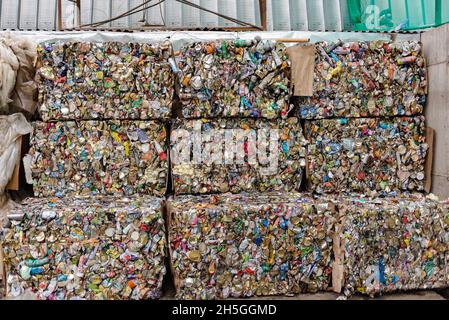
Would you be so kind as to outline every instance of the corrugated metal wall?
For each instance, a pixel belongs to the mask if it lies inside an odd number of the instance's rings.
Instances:
[[[346,31],[353,30],[354,13],[350,13],[350,7],[360,6],[359,15],[363,16],[367,12],[362,12],[365,7],[374,3],[382,10],[391,6],[392,16],[392,21],[398,24],[408,17],[410,24],[426,26],[428,21],[435,21],[432,3],[439,0],[399,0],[395,1],[387,0],[267,0],[267,19],[268,31],[276,30],[315,31]],[[131,16],[122,18],[102,26],[104,27],[131,28],[142,26],[145,22],[151,25],[165,25],[169,27],[184,27],[196,28],[205,27],[236,26],[234,23],[214,15],[171,0],[166,0],[164,3]],[[56,30],[56,0],[0,0],[0,29],[45,30]],[[143,3],[143,0],[81,0],[82,7],[81,20],[83,24],[107,20]],[[190,0],[191,2],[250,23],[260,25],[259,0]],[[63,27],[70,28],[75,25],[76,17],[75,6],[73,2],[68,0],[62,0]],[[449,13],[449,0],[443,0],[441,5],[443,13],[442,20],[448,19]],[[420,10],[422,1],[429,10]],[[406,16],[406,12],[415,12],[416,14]],[[159,0],[153,0],[153,4]]]

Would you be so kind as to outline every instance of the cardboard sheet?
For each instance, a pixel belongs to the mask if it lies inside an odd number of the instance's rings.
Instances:
[[[168,249],[169,265],[173,280],[174,285],[177,291],[180,285],[180,280],[176,275],[173,263],[171,246],[169,240],[167,243]],[[166,225],[167,240],[168,239],[170,239],[170,228],[172,223],[172,219],[173,211],[170,201],[165,201]],[[169,199],[172,200],[173,198]]]
[[[19,181],[20,175],[19,177],[20,171],[21,158],[21,153],[22,137],[21,137],[17,140],[18,146],[18,155],[16,165],[11,179],[6,187],[6,190],[10,190],[17,191],[19,190]]]
[[[298,45],[296,46],[290,47],[286,50],[292,63],[291,65],[292,71],[291,70],[292,84],[292,91],[294,96],[313,96],[313,80],[315,61],[315,47],[312,45]]]
[[[332,236],[333,242],[333,246],[334,260],[332,263],[332,291],[337,293],[341,293],[344,283],[345,278],[344,277],[344,250],[341,245],[340,233],[341,229],[341,225],[336,225],[335,228],[333,238]]]

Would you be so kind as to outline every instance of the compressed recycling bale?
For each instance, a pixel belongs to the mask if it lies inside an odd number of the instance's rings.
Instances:
[[[275,120],[222,118],[222,119],[183,120],[179,119],[173,123],[171,135],[172,171],[174,190],[176,194],[195,194],[252,191],[294,191],[299,189],[305,164],[305,151],[306,141],[303,135],[302,128],[297,118],[279,119]]]
[[[340,222],[341,226],[340,239],[344,254],[345,274],[345,294],[349,295],[355,292],[372,295],[396,291],[445,288],[449,286],[448,266],[449,260],[449,204],[425,198],[420,194],[409,198],[404,197],[368,199],[356,197],[340,199],[339,210],[341,217]]]
[[[164,119],[170,117],[174,90],[175,77],[169,62],[172,52],[172,48],[170,42],[148,44],[149,43],[89,42],[44,42],[38,46],[37,78],[39,93],[39,113],[44,121],[53,120],[132,119]]]
[[[364,117],[416,115],[422,114],[426,102],[427,84],[427,72],[421,44],[417,42],[390,42],[377,41],[373,42],[363,42],[333,43],[321,42],[316,44],[316,62],[314,75],[313,96],[299,100],[299,116],[306,119],[316,119],[338,117]]]
[[[314,192],[321,193],[346,192],[357,192],[369,194],[388,194],[401,190],[420,191],[424,190],[424,168],[428,146],[425,140],[425,120],[423,116],[412,117],[337,119],[326,119],[306,122],[306,136],[309,142],[308,149],[308,170],[310,187]]]
[[[34,195],[42,197],[50,196],[81,195],[91,195],[102,194],[106,195],[143,193],[161,196],[165,194],[167,181],[168,169],[166,131],[164,124],[157,121],[94,121],[73,121],[46,123],[42,122],[35,122],[31,142],[30,154],[33,158],[31,167],[34,183]]]
[[[160,297],[163,278],[166,272],[165,262],[166,252],[165,226],[162,214],[161,199],[147,196],[134,196],[129,198],[119,197],[86,197],[57,199],[53,198],[29,198],[11,210],[8,216],[10,222],[3,229],[2,238],[5,262],[7,269],[7,292],[9,297],[17,297],[30,290],[40,299],[58,300],[69,299],[147,299]]]
[[[182,112],[185,118],[236,117],[262,117],[267,118],[286,117],[289,111],[290,62],[286,53],[286,45],[268,40],[237,40],[222,40],[206,42],[196,42],[183,47],[177,59],[180,81],[180,97],[182,104]]]
[[[310,196],[297,193],[268,193],[264,194],[230,194],[206,196],[181,196],[168,200],[169,230],[169,243],[172,270],[174,274],[178,299],[206,299],[294,294],[302,292],[316,292],[328,289],[332,270],[332,243],[334,219],[334,211],[332,205],[312,199]]]

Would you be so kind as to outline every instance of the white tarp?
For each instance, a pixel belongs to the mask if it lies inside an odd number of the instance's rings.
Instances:
[[[40,42],[61,40],[62,41],[71,41],[75,40],[84,41],[98,41],[102,42],[109,41],[134,42],[149,42],[165,40],[169,38],[172,42],[175,50],[179,50],[182,45],[192,41],[205,40],[224,39],[228,38],[253,39],[258,35],[263,39],[292,38],[296,39],[301,38],[309,38],[311,42],[324,41],[335,41],[339,39],[346,41],[360,41],[391,40],[391,35],[384,33],[369,33],[347,32],[324,32],[290,31],[258,32],[221,32],[199,31],[175,31],[153,32],[136,32],[132,33],[120,32],[104,32],[84,31],[62,32],[30,31],[15,31],[16,34],[28,37],[34,41]],[[405,35],[397,34],[397,41],[401,41],[401,39],[412,40],[420,40],[420,34],[413,34]],[[6,32],[0,31],[0,36]],[[292,45],[290,42],[286,45]]]

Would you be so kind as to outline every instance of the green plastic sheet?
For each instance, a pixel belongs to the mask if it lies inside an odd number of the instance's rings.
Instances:
[[[449,22],[449,0],[347,0],[350,18],[354,26],[354,30],[359,31],[404,31],[415,30],[439,26]]]

